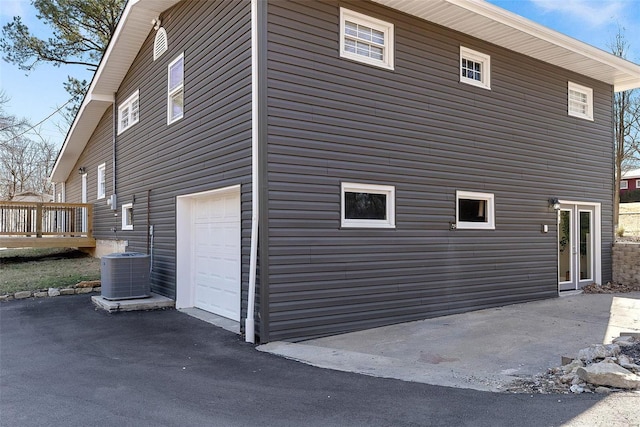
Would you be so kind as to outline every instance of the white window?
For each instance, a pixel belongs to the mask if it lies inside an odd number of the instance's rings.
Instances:
[[[106,166],[104,162],[103,164],[99,165],[97,171],[97,199],[101,199],[106,197]]]
[[[636,189],[640,189],[640,180],[636,180],[635,185]]]
[[[620,183],[620,189],[628,189],[628,181],[626,180],[621,180]]]
[[[456,228],[461,229],[495,229],[495,218],[494,195],[490,193],[485,193],[461,191],[456,191]]]
[[[461,46],[460,49],[460,81],[469,84],[486,89],[490,89],[490,56]]]
[[[122,230],[133,230],[133,206],[132,202],[127,204],[123,204],[122,207]]]
[[[168,42],[166,30],[163,28],[159,28],[156,33],[154,44],[154,48],[153,59],[154,61],[160,57],[163,53],[167,51],[168,47]]]
[[[139,91],[134,92],[128,99],[121,103],[118,109],[118,134],[122,133],[125,130],[132,126],[139,121]]]
[[[585,87],[568,81],[568,115],[589,120],[593,120],[593,91],[591,88]]]
[[[341,183],[341,227],[395,228],[395,187],[391,186],[349,183]]]
[[[394,28],[393,24],[364,15],[341,7],[340,12],[340,56],[368,64],[390,69],[394,69]]]
[[[184,54],[182,54],[168,65],[168,111],[167,122],[170,124],[182,118],[184,113]]]

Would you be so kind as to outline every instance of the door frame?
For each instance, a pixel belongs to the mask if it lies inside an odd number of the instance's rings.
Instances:
[[[88,183],[88,174],[84,172],[81,176],[81,203],[85,204],[88,203],[87,191]],[[88,227],[88,212],[86,207],[82,207],[81,227],[81,231],[86,234]]]
[[[193,231],[194,225],[192,220],[194,211],[195,200],[199,198],[215,196],[221,196],[227,194],[235,194],[239,196],[240,202],[240,213],[242,216],[241,205],[241,185],[235,185],[203,192],[195,193],[176,197],[176,309],[195,307],[195,273],[193,267],[192,253],[191,249],[193,244]],[[242,263],[242,252],[239,259]]]
[[[602,284],[602,228],[601,203],[587,202],[561,199],[559,201],[561,208],[570,207],[574,214],[571,220],[574,223],[579,214],[581,206],[593,208],[593,273],[593,277],[588,281]],[[558,292],[568,292],[560,290],[559,269],[559,249],[558,245],[559,235],[560,214],[561,210],[557,210],[557,217],[556,252],[556,266],[557,272],[556,277],[558,284]],[[574,280],[580,290],[579,271],[574,271]],[[580,236],[573,236],[574,240]],[[574,224],[574,230],[578,224]],[[572,235],[576,233],[572,229]]]

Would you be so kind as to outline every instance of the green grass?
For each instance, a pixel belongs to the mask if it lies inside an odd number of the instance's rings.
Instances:
[[[51,288],[62,288],[74,285],[82,280],[100,280],[100,260],[89,256],[77,250],[57,249],[14,249],[0,250],[0,295],[28,290],[33,291]]]

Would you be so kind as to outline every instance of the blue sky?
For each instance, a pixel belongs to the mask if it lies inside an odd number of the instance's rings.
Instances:
[[[491,3],[579,40],[608,51],[612,40],[620,26],[626,29],[626,39],[631,44],[628,59],[640,64],[640,0],[488,0]],[[25,117],[35,124],[53,113],[69,99],[62,86],[68,74],[76,77],[90,79],[92,74],[80,66],[53,67],[43,64],[27,75],[13,65],[0,60],[0,87],[11,99],[8,106],[9,111],[19,117]],[[46,28],[41,25],[35,16],[35,11],[28,0],[0,0],[0,25],[7,23],[15,16],[21,16],[24,22],[42,37],[47,37]],[[55,124],[64,125],[64,120],[55,113],[52,118],[46,121],[40,127],[42,135],[57,144],[62,144],[65,135]]]

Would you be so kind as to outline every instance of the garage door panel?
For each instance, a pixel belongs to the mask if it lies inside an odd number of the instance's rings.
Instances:
[[[239,191],[232,195],[215,196],[197,201],[194,205],[193,267],[195,286],[195,295],[194,302],[197,307],[239,321],[240,317],[240,261],[241,252],[240,243],[240,200]]]

